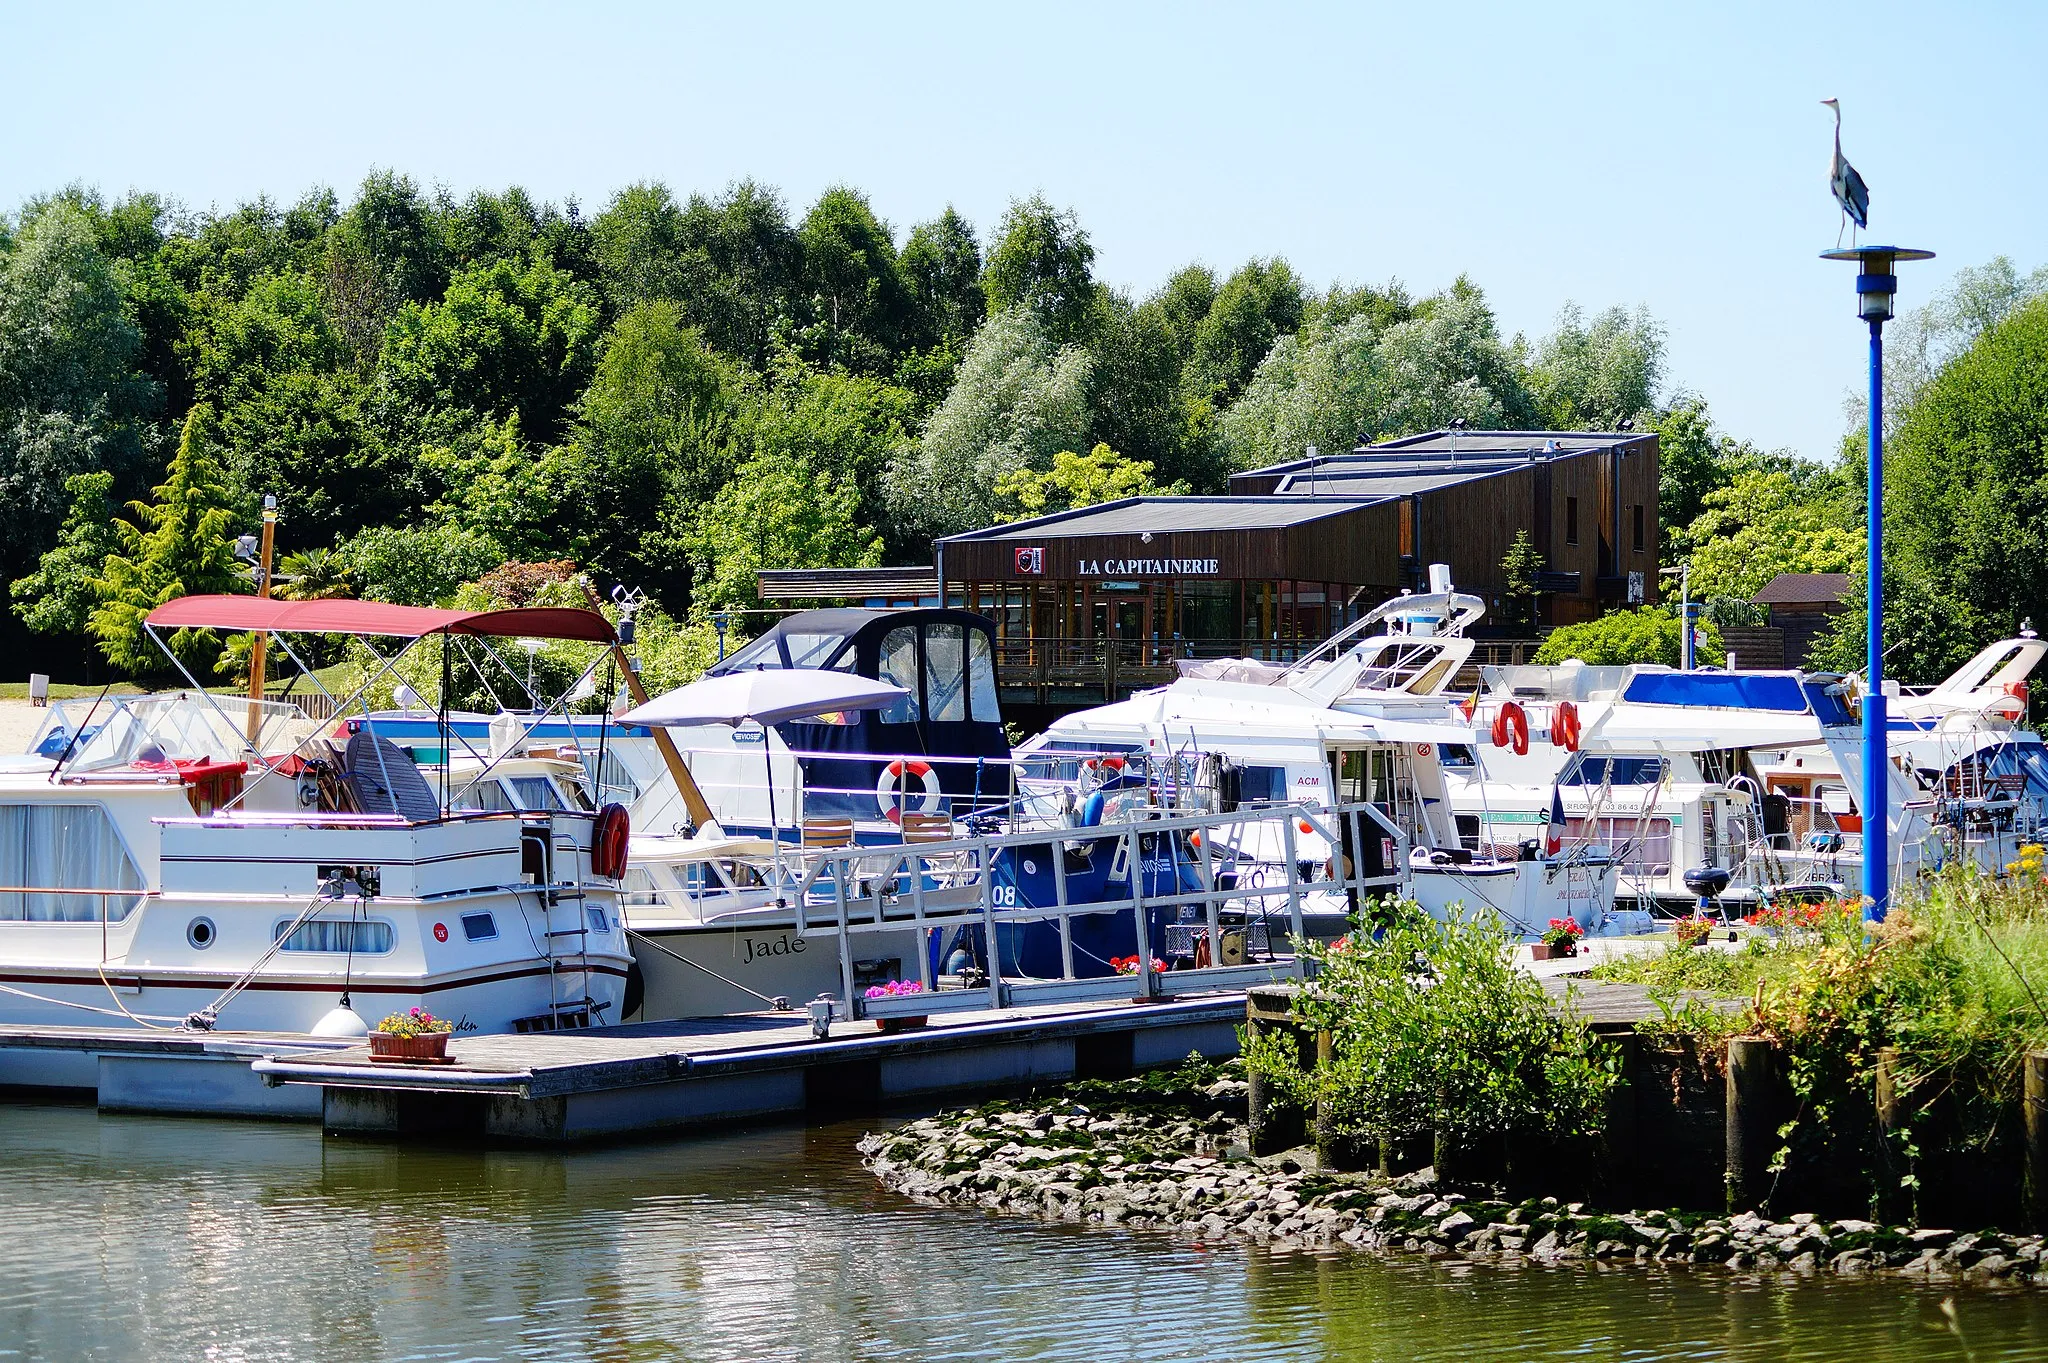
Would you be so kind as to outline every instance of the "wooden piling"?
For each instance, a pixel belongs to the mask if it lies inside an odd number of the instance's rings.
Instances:
[[[2038,1231],[2048,1228],[2048,1051],[2033,1051],[2026,1055],[2024,1063],[2024,1123],[2025,1147],[2024,1191],[2025,1211],[2030,1227]]]
[[[1272,1154],[1301,1145],[1305,1135],[1303,1115],[1290,1104],[1276,1100],[1269,1084],[1253,1069],[1248,1070],[1248,1144],[1254,1155]],[[1284,986],[1255,988],[1247,991],[1245,1033],[1247,1051],[1258,1040],[1276,1032],[1293,1038],[1302,1047],[1304,1064],[1311,1058],[1313,1042],[1304,1035],[1292,1012],[1293,990]]]
[[[1777,1147],[1779,1077],[1773,1043],[1762,1037],[1737,1037],[1729,1039],[1726,1049],[1725,1181],[1727,1210],[1731,1213],[1762,1208],[1769,1198],[1771,1179],[1769,1167]]]
[[[1878,1051],[1875,1084],[1875,1114],[1878,1143],[1877,1178],[1874,1215],[1887,1224],[1903,1224],[1913,1220],[1913,1193],[1904,1180],[1913,1172],[1901,1139],[1910,1117],[1900,1086],[1900,1053],[1896,1047],[1884,1047]]]
[[[1319,1088],[1316,1105],[1313,1138],[1318,1172],[1336,1171],[1342,1164],[1339,1152],[1334,1113],[1326,1095]],[[1315,1063],[1319,1071],[1325,1070],[1334,1059],[1334,1040],[1328,1029],[1319,1029],[1315,1035]]]

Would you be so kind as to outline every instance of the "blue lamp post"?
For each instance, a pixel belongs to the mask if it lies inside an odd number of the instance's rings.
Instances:
[[[1863,886],[1866,919],[1882,921],[1889,907],[1889,764],[1886,697],[1883,688],[1883,591],[1882,566],[1883,488],[1882,441],[1882,325],[1894,316],[1895,262],[1933,259],[1931,251],[1883,246],[1866,246],[1823,253],[1822,259],[1852,261],[1860,266],[1856,282],[1860,316],[1869,324],[1868,416],[1867,579],[1866,689],[1862,705],[1864,764],[1862,800]]]

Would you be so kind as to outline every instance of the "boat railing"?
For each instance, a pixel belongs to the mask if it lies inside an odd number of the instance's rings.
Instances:
[[[801,863],[790,889],[799,934],[836,936],[845,1011],[851,1017],[914,1016],[955,1009],[997,1009],[1067,1001],[1162,998],[1307,977],[1311,961],[1298,952],[1260,962],[1158,969],[1150,914],[1170,910],[1193,926],[1197,960],[1222,961],[1227,912],[1244,914],[1244,924],[1281,918],[1292,941],[1304,938],[1304,899],[1311,894],[1343,894],[1353,909],[1370,898],[1400,894],[1403,855],[1381,859],[1384,874],[1367,874],[1365,858],[1335,859],[1329,878],[1314,879],[1297,839],[1316,833],[1332,847],[1385,838],[1404,848],[1406,841],[1378,807],[1363,803],[1329,809],[1304,802],[1258,810],[1281,827],[1283,858],[1240,880],[1231,847],[1251,820],[1243,814],[1176,814],[1089,827],[1056,827],[885,848],[812,849],[783,855]],[[863,933],[907,930],[919,933],[919,992],[871,998],[856,989],[854,938]],[[1130,911],[1135,928],[1136,969],[1130,974],[1085,978],[1075,972],[1074,916]],[[1004,973],[998,931],[1005,924],[1056,922],[1060,939],[1061,976],[1055,980]],[[962,926],[981,928],[987,980],[969,987],[940,989],[933,972],[928,933]],[[1031,905],[993,873],[1001,854],[1041,850],[1050,864],[1054,894],[1051,904]],[[1084,849],[1122,868],[1121,894],[1081,899],[1071,891],[1068,855]],[[1181,869],[1193,869],[1197,887],[1181,890]],[[1166,885],[1156,881],[1160,870],[1172,873]]]

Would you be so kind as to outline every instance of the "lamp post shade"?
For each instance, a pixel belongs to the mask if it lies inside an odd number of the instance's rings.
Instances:
[[[768,725],[838,712],[880,709],[910,694],[904,688],[885,682],[841,672],[810,669],[772,669],[731,673],[702,679],[656,697],[621,716],[621,723],[650,726],[679,727],[721,724],[735,727],[749,719]]]

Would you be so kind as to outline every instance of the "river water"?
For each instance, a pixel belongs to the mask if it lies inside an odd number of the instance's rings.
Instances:
[[[0,1358],[159,1360],[756,1360],[760,1359],[1385,1360],[1811,1360],[2048,1359],[2048,1291],[1994,1293],[1839,1280],[1744,1279],[1718,1270],[1504,1269],[1196,1248],[1155,1234],[1045,1224],[911,1205],[879,1189],[853,1159],[857,1123],[570,1152],[414,1149],[326,1140],[310,1127],[100,1116],[86,1108],[0,1105]]]

